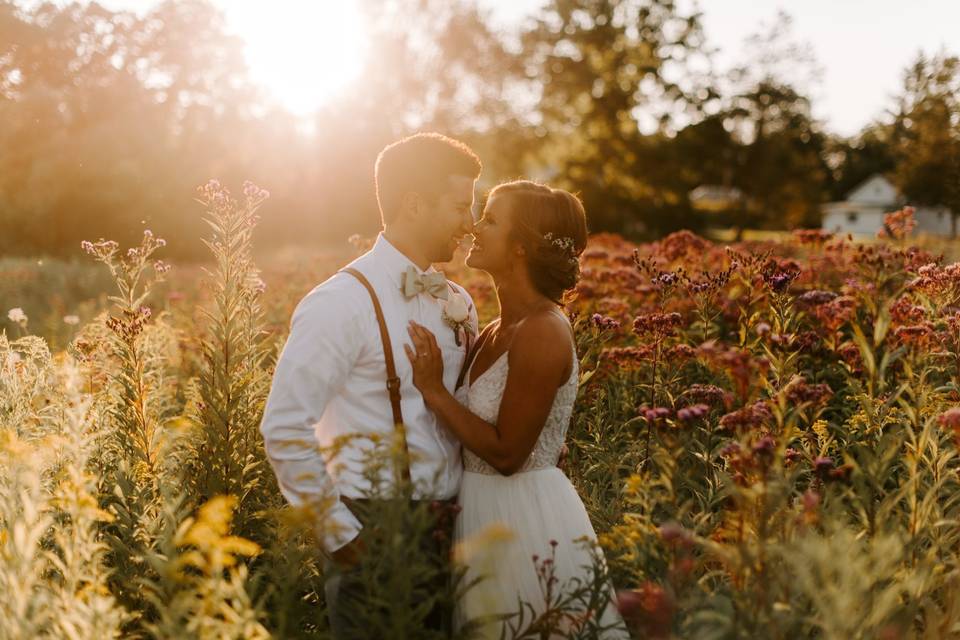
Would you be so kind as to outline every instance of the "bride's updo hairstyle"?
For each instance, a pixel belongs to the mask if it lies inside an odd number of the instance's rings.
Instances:
[[[533,284],[539,292],[558,304],[562,304],[566,292],[574,288],[580,276],[579,257],[587,243],[587,231],[585,211],[581,201],[569,192],[530,181],[522,180],[500,184],[491,191],[490,196],[507,197],[511,212],[513,239],[524,246],[528,271]]]

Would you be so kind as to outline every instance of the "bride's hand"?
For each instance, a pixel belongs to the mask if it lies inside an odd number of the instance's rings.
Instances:
[[[439,394],[446,392],[443,382],[443,361],[442,354],[435,337],[431,331],[411,320],[407,330],[413,342],[413,347],[404,343],[404,349],[413,369],[413,383],[421,392],[428,403]]]

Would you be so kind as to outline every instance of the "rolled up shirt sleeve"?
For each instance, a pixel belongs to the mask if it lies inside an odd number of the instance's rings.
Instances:
[[[292,316],[290,334],[278,360],[260,428],[267,457],[276,475],[281,492],[291,505],[300,506],[305,504],[328,505],[324,512],[324,521],[318,524],[321,543],[328,553],[336,551],[358,535],[362,525],[341,500],[318,446],[315,428],[331,398],[345,382],[358,357],[362,344],[359,307],[344,293],[350,290],[341,282],[329,281],[310,292],[297,306]]]

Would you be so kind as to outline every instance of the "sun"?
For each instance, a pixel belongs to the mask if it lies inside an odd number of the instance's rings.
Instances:
[[[297,115],[308,115],[333,97],[360,73],[366,46],[362,16],[354,0],[334,2],[325,0],[275,0],[271,2],[235,1],[226,3],[228,20],[232,28],[245,42],[245,52],[252,78],[266,89],[282,105]]]

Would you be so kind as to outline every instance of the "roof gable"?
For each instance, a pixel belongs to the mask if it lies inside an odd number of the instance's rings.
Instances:
[[[899,195],[895,187],[882,175],[876,174],[864,182],[852,191],[847,197],[847,202],[869,205],[888,206],[895,207],[899,198]]]

